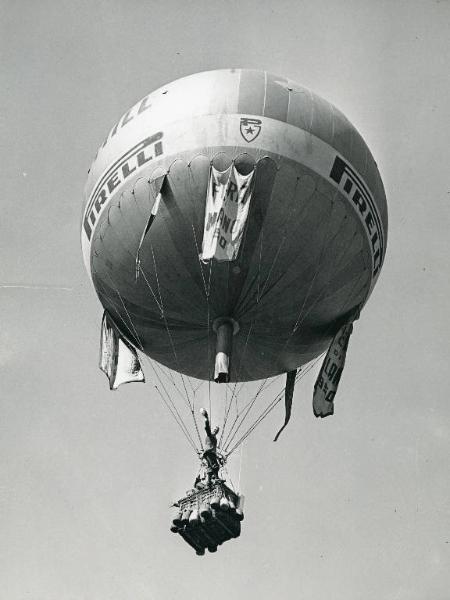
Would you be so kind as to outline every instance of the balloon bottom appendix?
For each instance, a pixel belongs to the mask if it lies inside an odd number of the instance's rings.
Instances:
[[[86,184],[81,233],[85,265],[104,310],[100,367],[108,374],[111,390],[128,381],[144,381],[141,360],[148,360],[156,390],[193,449],[201,456],[203,447],[198,428],[195,403],[200,397],[211,404],[211,382],[221,383],[225,393],[221,436],[218,446],[224,461],[283,397],[286,409],[285,426],[289,420],[295,382],[327,351],[314,389],[313,406],[316,416],[332,415],[334,398],[342,371],[353,321],[358,317],[380,274],[387,243],[387,201],[378,168],[363,138],[338,109],[307,89],[286,78],[260,70],[226,69],[195,74],[175,81],[147,95],[123,115],[109,133],[93,161]],[[287,377],[284,387],[272,394],[269,404],[244,432],[237,432],[277,376]],[[205,543],[198,544],[198,531],[189,541],[200,552],[209,544],[204,530]],[[225,486],[220,493],[234,504],[238,501]],[[186,408],[194,433],[188,426],[179,406]],[[242,388],[247,389],[243,405],[237,401]],[[227,535],[237,531],[236,518]]]

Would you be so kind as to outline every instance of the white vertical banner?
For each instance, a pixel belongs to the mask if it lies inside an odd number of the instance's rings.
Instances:
[[[251,197],[251,184],[254,172],[242,176],[233,165],[228,169],[222,172],[211,167],[206,204],[201,260],[206,261],[214,258],[220,261],[231,261],[237,258],[248,214]]]
[[[135,382],[145,382],[145,378],[141,368],[140,362],[136,351],[126,340],[122,339],[111,323],[107,312],[105,311],[102,319],[100,349],[99,368],[107,375],[111,390],[116,389],[123,383]]]

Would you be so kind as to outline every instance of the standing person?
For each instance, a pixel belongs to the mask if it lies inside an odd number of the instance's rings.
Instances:
[[[208,413],[205,408],[201,408],[200,411],[204,419],[204,425],[206,434],[205,443],[204,442],[205,449],[202,458],[205,460],[207,480],[209,484],[214,481],[219,479],[219,472],[220,466],[217,453],[217,435],[219,431],[219,427],[216,427],[211,431]]]

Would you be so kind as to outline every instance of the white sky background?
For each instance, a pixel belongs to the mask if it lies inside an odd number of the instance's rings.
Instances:
[[[450,411],[447,384],[450,324],[448,315],[450,236],[449,134],[450,130],[450,1],[190,1],[1,1],[1,149],[0,283],[63,286],[71,290],[0,288],[0,600],[138,600],[299,598],[303,600],[450,600]],[[199,558],[179,537],[169,533],[169,504],[189,488],[197,466],[151,385],[129,385],[112,394],[97,366],[101,309],[82,265],[79,236],[82,195],[87,170],[98,146],[117,119],[142,96],[163,84],[193,72],[224,67],[261,68],[290,77],[337,105],[362,133],[378,163],[389,201],[389,242],[385,266],[374,293],[355,328],[333,418],[315,420],[311,407],[312,377],[296,390],[293,419],[276,445],[271,440],[284,418],[281,405],[244,446],[241,487],[246,496],[246,517],[240,539],[223,545],[216,554]]]

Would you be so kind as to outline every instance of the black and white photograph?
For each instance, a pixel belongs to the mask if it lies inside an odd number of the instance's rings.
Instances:
[[[0,151],[2,170],[0,247],[0,600],[450,600],[450,402],[446,385],[450,350],[450,0],[0,0]]]

